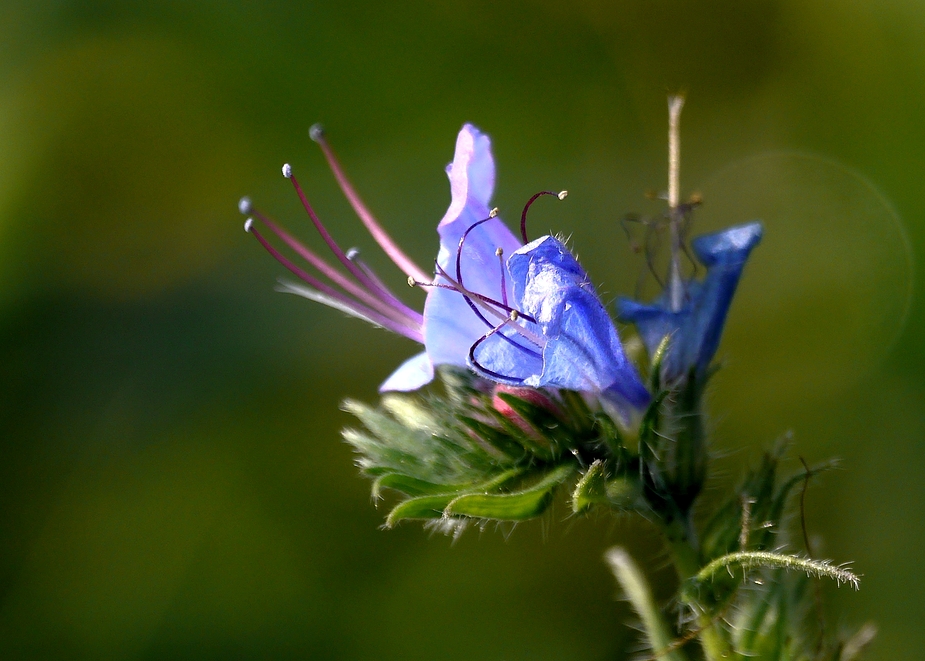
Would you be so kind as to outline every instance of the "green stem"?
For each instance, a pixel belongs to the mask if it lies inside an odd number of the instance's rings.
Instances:
[[[665,532],[668,541],[670,553],[682,586],[701,571],[701,565],[696,537],[690,517],[675,518],[674,520],[666,525]],[[705,659],[709,661],[718,661],[739,657],[733,651],[731,643],[706,609],[696,602],[687,601],[688,605],[692,607],[697,614],[697,623],[700,628],[699,636]]]
[[[646,581],[642,573],[626,551],[620,547],[614,547],[607,552],[606,557],[629,602],[642,620],[643,627],[655,656],[666,661],[688,661],[682,651],[671,647],[674,643],[672,634],[664,622]]]

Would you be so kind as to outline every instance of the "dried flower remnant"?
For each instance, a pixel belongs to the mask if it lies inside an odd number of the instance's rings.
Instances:
[[[667,338],[666,354],[660,358],[661,378],[666,384],[678,384],[692,377],[695,384],[704,382],[710,364],[717,350],[730,305],[745,264],[753,248],[760,242],[763,232],[762,223],[755,221],[696,238],[690,243],[694,254],[707,271],[703,280],[682,277],[681,254],[690,255],[684,242],[693,208],[701,203],[698,195],[692,203],[681,204],[679,179],[680,161],[679,119],[684,103],[684,96],[670,96],[669,101],[669,174],[667,222],[671,240],[668,271],[662,296],[648,304],[622,297],[617,304],[619,320],[635,325],[649,353],[653,355]]]

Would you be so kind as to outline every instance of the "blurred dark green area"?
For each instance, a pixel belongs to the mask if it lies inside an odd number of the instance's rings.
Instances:
[[[306,130],[319,119],[369,204],[418,263],[429,264],[449,194],[443,170],[462,122],[473,121],[492,136],[499,169],[496,202],[510,221],[536,190],[569,189],[568,201],[540,203],[530,215],[534,234],[552,230],[568,235],[607,300],[633,289],[645,265],[629,249],[618,220],[628,211],[655,212],[643,191],[665,187],[666,91],[688,90],[683,127],[682,187],[703,192],[702,230],[763,216],[768,230],[746,273],[721,352],[724,362],[711,397],[721,469],[712,493],[719,494],[770,441],[790,428],[795,433],[794,461],[842,457],[845,470],[828,475],[808,492],[806,518],[818,552],[864,574],[861,592],[828,589],[829,627],[872,619],[881,627],[871,659],[915,658],[925,644],[921,623],[925,448],[925,307],[912,266],[925,252],[925,121],[925,6],[917,2],[547,2],[264,3],[248,2],[6,2],[0,6],[0,632],[0,659],[316,658],[321,659],[618,659],[635,641],[601,556],[608,545],[625,544],[642,563],[661,567],[661,551],[645,524],[603,516],[572,520],[561,505],[541,522],[467,533],[457,543],[409,524],[387,533],[338,430],[353,422],[337,408],[345,396],[374,400],[377,386],[416,347],[338,313],[271,291],[282,270],[242,229],[235,203],[243,193],[317,246],[279,166],[288,160],[340,242],[360,246],[382,275],[399,287],[403,279],[378,252],[343,199]],[[671,593],[671,577],[656,574],[661,594]]]

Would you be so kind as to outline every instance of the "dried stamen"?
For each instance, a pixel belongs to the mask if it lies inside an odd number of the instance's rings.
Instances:
[[[683,304],[684,290],[680,264],[680,256],[682,243],[681,226],[683,211],[679,214],[679,202],[680,188],[679,184],[680,152],[679,124],[681,111],[684,104],[684,95],[673,95],[668,98],[669,112],[669,181],[668,200],[670,219],[671,249],[668,282],[668,292],[669,306],[672,311],[679,311]]]

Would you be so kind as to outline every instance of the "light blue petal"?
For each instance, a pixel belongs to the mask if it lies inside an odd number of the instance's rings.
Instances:
[[[398,391],[410,391],[418,389],[434,379],[434,367],[426,352],[422,352],[407,360],[393,372],[379,388],[379,392]]]
[[[438,227],[440,246],[437,262],[451,277],[456,278],[458,252],[462,283],[469,290],[499,301],[513,296],[507,273],[502,280],[502,261],[495,252],[500,247],[506,256],[518,249],[521,244],[497,216],[471,230],[460,253],[459,242],[466,230],[479,221],[488,218],[495,177],[495,168],[488,137],[468,123],[459,133],[454,160],[447,168],[453,201]],[[424,310],[424,331],[425,345],[433,363],[466,366],[470,347],[501,320],[486,315],[491,325],[487,324],[474,313],[464,297],[457,292],[438,288],[430,288]]]
[[[489,217],[491,199],[494,187],[495,169],[488,136],[468,123],[459,133],[454,160],[448,167],[447,172],[450,179],[452,200],[449,208],[438,226],[440,241],[438,262],[451,276],[456,277],[456,260],[460,240],[466,231],[476,223]],[[460,258],[463,281],[468,289],[490,296],[501,293],[501,266],[496,251],[499,247],[507,257],[522,245],[498,216],[481,224],[468,234]]]

